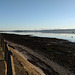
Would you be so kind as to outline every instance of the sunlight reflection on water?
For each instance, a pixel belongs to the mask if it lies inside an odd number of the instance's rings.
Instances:
[[[46,33],[34,32],[7,32],[5,33],[13,34],[26,35],[30,35],[42,37],[54,38],[65,39],[70,41],[75,42],[75,34],[69,34],[63,33],[65,34],[61,33]],[[4,33],[6,32],[1,32]]]

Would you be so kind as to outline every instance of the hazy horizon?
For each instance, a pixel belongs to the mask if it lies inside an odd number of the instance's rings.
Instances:
[[[72,29],[72,28],[67,29],[69,28],[62,28],[58,29],[11,29],[5,30],[7,29],[3,30],[0,29],[0,31],[9,31],[20,30],[37,30],[35,31],[40,30],[75,30],[75,28]]]
[[[10,30],[8,31],[13,30],[62,30],[62,29],[64,30],[67,29],[65,30],[70,29],[75,29],[75,28],[55,28],[47,29],[43,28],[37,29],[38,28],[34,29],[17,29],[13,28],[15,29],[0,29],[0,31],[7,30],[5,31]]]

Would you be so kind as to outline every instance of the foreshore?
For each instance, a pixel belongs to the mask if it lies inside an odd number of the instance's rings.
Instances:
[[[75,43],[70,42],[66,40],[59,39],[53,38],[48,38],[36,37],[29,35],[23,35],[7,34],[1,34],[2,37],[7,41],[8,41],[10,47],[17,49],[18,51],[25,55],[25,57],[29,62],[43,70],[43,72],[47,75],[51,75],[49,74],[54,75],[65,75],[67,74],[72,75],[73,72],[74,74],[75,70]],[[60,71],[58,67],[58,65],[61,69]],[[66,73],[61,73],[64,72]],[[55,69],[56,68],[58,69]],[[61,71],[62,70],[64,71]]]

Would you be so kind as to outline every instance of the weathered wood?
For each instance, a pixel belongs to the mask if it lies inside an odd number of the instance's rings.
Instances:
[[[12,54],[8,49],[6,41],[5,43],[3,38],[0,38],[1,49],[3,49],[1,51],[3,52],[4,58],[3,60],[5,61],[4,64],[5,64],[5,68],[8,68],[6,69],[5,70],[5,75],[15,75],[12,70],[12,65],[13,67],[12,63],[13,63],[12,57],[11,53]],[[7,72],[7,73],[6,74],[6,72]]]

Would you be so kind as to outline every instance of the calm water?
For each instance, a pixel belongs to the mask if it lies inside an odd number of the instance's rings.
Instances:
[[[75,34],[67,34],[55,33],[44,33],[32,32],[5,32],[8,33],[13,34],[26,35],[30,35],[42,37],[46,37],[55,38],[64,39],[68,40],[72,42],[75,42]],[[2,33],[3,33],[3,32],[2,31]]]

